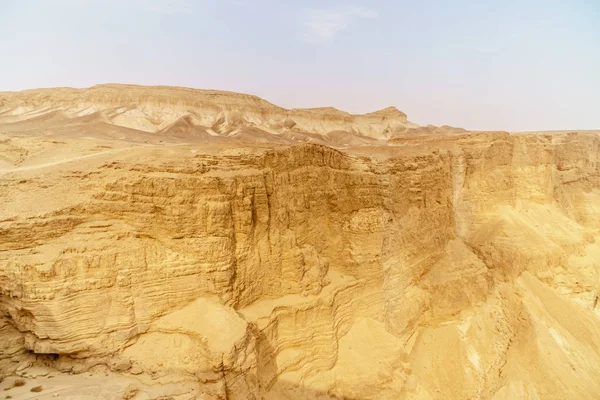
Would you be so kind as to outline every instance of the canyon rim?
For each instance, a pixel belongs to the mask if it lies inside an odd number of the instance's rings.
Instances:
[[[495,400],[600,399],[600,130],[515,133],[417,125],[395,107],[357,116],[332,108],[284,109],[252,95],[195,89],[108,84],[84,89],[56,88],[0,93],[0,370],[2,394],[15,398],[140,399],[462,399]]]

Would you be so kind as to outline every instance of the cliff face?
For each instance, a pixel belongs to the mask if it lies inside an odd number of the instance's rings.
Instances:
[[[23,373],[42,366],[63,372],[111,374],[111,379],[136,382],[142,393],[218,398],[563,399],[596,399],[600,391],[600,314],[598,305],[600,248],[600,137],[595,133],[536,134],[516,135],[500,132],[398,135],[391,141],[352,147],[278,141],[281,136],[263,132],[266,144],[212,135],[160,136],[166,141],[145,143],[146,133],[118,130],[123,139],[107,137],[107,125],[62,117],[35,122],[36,130],[23,121],[4,124],[1,145],[6,166],[0,173],[0,303],[1,371]]]

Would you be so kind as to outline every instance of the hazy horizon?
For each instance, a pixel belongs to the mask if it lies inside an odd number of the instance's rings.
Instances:
[[[47,87],[85,87],[106,83],[179,86],[250,93],[284,108],[333,107],[353,113],[366,113],[394,105],[417,124],[452,125],[469,129],[518,131],[576,129],[600,129],[600,30],[600,3],[593,1],[510,1],[499,4],[469,0],[453,2],[425,1],[420,3],[383,1],[330,2],[305,1],[301,6],[266,0],[246,1],[226,0],[216,3],[205,1],[88,1],[61,0],[53,1],[0,1],[0,42],[7,58],[0,73],[0,92]]]

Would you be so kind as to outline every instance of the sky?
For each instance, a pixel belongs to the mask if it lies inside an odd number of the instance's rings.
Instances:
[[[129,83],[149,85],[171,85],[252,93],[285,108],[332,106],[353,113],[369,112],[393,105],[418,124],[449,125],[470,129],[521,131],[559,129],[600,129],[600,0],[438,0],[304,1],[267,0],[0,0],[0,91],[62,86],[87,87],[100,83]]]

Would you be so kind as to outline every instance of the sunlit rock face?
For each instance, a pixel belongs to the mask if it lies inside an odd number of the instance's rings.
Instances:
[[[0,94],[0,374],[7,377],[0,385],[9,387],[15,373],[33,384],[41,380],[48,393],[77,396],[90,393],[111,398],[308,399],[598,399],[600,395],[600,137],[598,132],[529,133],[471,132],[449,127],[417,127],[394,107],[359,116],[332,109],[285,110],[251,95],[180,88],[102,85],[87,89],[53,89]],[[30,394],[28,384],[10,390]]]

